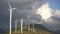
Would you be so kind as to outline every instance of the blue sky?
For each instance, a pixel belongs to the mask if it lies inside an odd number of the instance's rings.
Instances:
[[[60,10],[60,0],[48,0],[50,7],[55,10]]]

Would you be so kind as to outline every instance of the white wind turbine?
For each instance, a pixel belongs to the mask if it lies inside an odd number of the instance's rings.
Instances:
[[[18,20],[16,18],[15,25],[15,32],[17,32],[17,24]]]
[[[34,33],[35,31],[35,25],[34,25],[36,22],[37,21],[32,19],[33,24],[32,22],[33,26],[32,24],[33,30]]]
[[[10,14],[10,32],[9,33],[11,34],[11,29],[12,31],[11,25],[12,27],[11,23],[12,25],[12,11],[17,8],[12,8],[12,7],[9,2],[11,1],[8,1],[8,3],[10,10],[9,8]]]
[[[37,5],[37,0],[34,4],[33,2],[33,7],[32,8],[34,12]],[[36,21],[32,20],[33,22],[33,26],[32,24],[33,28],[34,33],[35,32],[34,28],[34,24],[35,22]]]
[[[23,33],[23,21],[24,21],[22,17],[21,19],[21,33]]]
[[[30,24],[29,22],[28,24],[28,30],[30,30]],[[29,18],[32,16],[27,16],[27,17],[28,23],[29,21]]]

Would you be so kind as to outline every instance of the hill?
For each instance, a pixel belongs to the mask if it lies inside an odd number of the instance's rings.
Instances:
[[[30,29],[32,30],[29,30],[25,27],[23,27],[24,32],[23,30],[24,33],[22,34],[53,34],[53,32],[52,32],[43,26],[44,25],[38,24],[34,24],[35,26],[35,30],[34,28],[35,32],[34,32],[32,28],[32,24],[30,25],[31,27]],[[18,32],[14,33],[14,27],[12,30],[12,34],[21,34],[20,31],[20,27],[18,27]],[[9,32],[4,33],[7,34],[9,34]]]
[[[54,34],[60,34],[60,30],[53,30],[54,32]]]

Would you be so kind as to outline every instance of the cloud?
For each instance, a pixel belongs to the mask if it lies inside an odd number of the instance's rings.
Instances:
[[[44,0],[12,0],[11,2],[13,6],[13,7],[20,8],[24,8],[22,9],[26,8],[24,9],[32,8],[32,5],[33,7],[35,3],[37,5],[41,5],[47,1]],[[36,3],[37,1],[37,4]]]
[[[60,26],[60,10],[55,10],[54,14],[52,14],[52,15],[46,22],[46,23],[43,24],[49,29],[52,30],[58,30],[60,28],[59,24]]]
[[[56,10],[54,14],[54,16],[58,17],[59,19],[60,17],[60,10]]]
[[[43,20],[41,20],[39,24],[42,24],[47,28],[51,30],[53,29],[54,31],[54,27],[57,31],[59,27],[60,28],[59,24],[60,26],[60,10],[53,10],[53,9],[49,7],[49,3],[47,2],[41,6],[37,9],[37,14],[40,14]],[[53,13],[51,12],[56,11]]]
[[[60,10],[55,10],[55,12],[51,18],[54,20],[58,21],[59,23],[60,21]]]
[[[36,16],[35,11],[36,8],[38,8],[39,6],[45,3],[45,0],[11,0],[10,3],[12,5],[13,8],[19,8],[16,10],[13,11],[13,23],[12,24],[14,24],[15,19],[21,18],[22,17],[26,19],[28,15],[29,16],[30,15],[32,17],[33,16],[34,19],[37,21],[41,19],[39,18],[40,16],[39,17]],[[2,25],[0,25],[2,29],[3,28],[4,29],[6,25],[6,28],[8,28],[10,26],[6,24],[9,24],[9,10],[8,9],[9,9],[9,6],[8,6],[8,0],[0,0],[0,3],[1,5],[0,6],[1,8],[0,8],[0,15],[1,17],[0,17],[0,24],[2,24]],[[34,10],[31,8],[35,6],[36,7]],[[37,6],[35,2],[37,2]],[[4,25],[3,23],[5,23]],[[33,15],[35,15],[33,16]],[[35,17],[34,16],[35,16]],[[2,20],[1,20],[2,19]],[[13,26],[13,25],[12,26]]]
[[[47,1],[46,3],[41,6],[37,9],[37,14],[40,14],[42,16],[42,20],[46,20],[45,21],[51,17],[52,15],[51,11],[53,10],[49,7],[49,5]]]

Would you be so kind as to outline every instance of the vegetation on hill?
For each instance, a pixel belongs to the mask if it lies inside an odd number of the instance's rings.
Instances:
[[[35,24],[35,28],[33,32],[32,25],[31,23],[31,27],[29,31],[28,28],[24,27],[23,28],[24,32],[23,30],[23,34],[52,34],[54,33],[50,31],[42,25],[40,24]],[[20,27],[18,27],[18,32],[14,32],[14,29],[12,29],[12,34],[21,34],[20,29]],[[9,34],[9,32],[4,33],[7,34]]]

